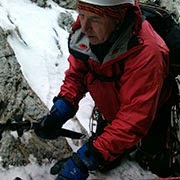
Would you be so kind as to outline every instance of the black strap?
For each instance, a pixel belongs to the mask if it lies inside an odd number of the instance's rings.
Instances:
[[[78,155],[77,153],[73,153],[72,157],[71,158],[72,160],[75,164],[80,170],[81,171],[84,173],[87,173],[88,171],[87,167],[85,165]]]

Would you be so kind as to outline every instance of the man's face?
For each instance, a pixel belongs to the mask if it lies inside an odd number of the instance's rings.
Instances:
[[[93,45],[100,44],[104,42],[108,39],[112,32],[115,28],[116,24],[118,23],[117,20],[112,19],[111,17],[101,16],[98,15],[84,10],[79,10],[79,14],[82,31],[88,38],[91,44]]]

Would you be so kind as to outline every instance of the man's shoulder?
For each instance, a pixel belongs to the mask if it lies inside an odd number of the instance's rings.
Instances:
[[[165,43],[162,37],[154,30],[152,26],[149,22],[145,20],[142,24],[142,27],[139,33],[139,36],[143,38],[141,39],[144,39],[145,42],[149,42],[153,45],[154,44],[165,44]]]
[[[162,37],[156,32],[148,21],[144,21],[142,25],[142,28],[140,32],[139,33],[139,38],[142,39],[143,43],[143,47],[147,50],[146,51],[150,50],[150,52],[154,51],[154,53],[161,52],[165,53],[169,53],[169,49]]]

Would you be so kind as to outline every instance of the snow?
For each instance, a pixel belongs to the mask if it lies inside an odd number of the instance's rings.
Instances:
[[[0,0],[0,25],[6,32],[11,34],[8,37],[8,41],[13,49],[16,57],[21,67],[22,72],[28,83],[34,91],[50,110],[52,104],[52,100],[57,94],[64,78],[64,73],[68,66],[67,58],[69,54],[68,51],[67,40],[69,35],[67,31],[59,27],[57,20],[58,17],[61,12],[70,12],[75,19],[77,15],[75,11],[65,9],[60,7],[51,1],[48,1],[52,8],[42,8],[33,3],[29,0]],[[32,157],[30,160],[31,163],[23,167],[10,167],[8,171],[0,167],[0,180],[12,180],[17,176],[21,177],[24,180],[29,180],[34,179],[39,180],[43,179],[50,180],[56,178],[49,173],[50,166],[54,165],[47,162],[42,166],[37,165]],[[89,94],[81,101],[79,110],[76,115],[85,129],[89,132],[89,123],[88,121],[91,114],[94,103]],[[69,121],[64,127],[77,131],[81,128],[78,123],[74,121]],[[80,144],[74,144],[71,139],[66,139],[74,150],[77,150]],[[57,45],[57,41],[60,46],[59,48]]]

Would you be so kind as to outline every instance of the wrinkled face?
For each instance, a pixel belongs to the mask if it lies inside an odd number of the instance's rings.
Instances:
[[[111,18],[112,17],[100,16],[99,15],[83,10],[79,10],[79,15],[82,31],[88,38],[91,44],[93,45],[100,44],[104,42],[108,39],[112,32],[115,28],[118,21]]]

